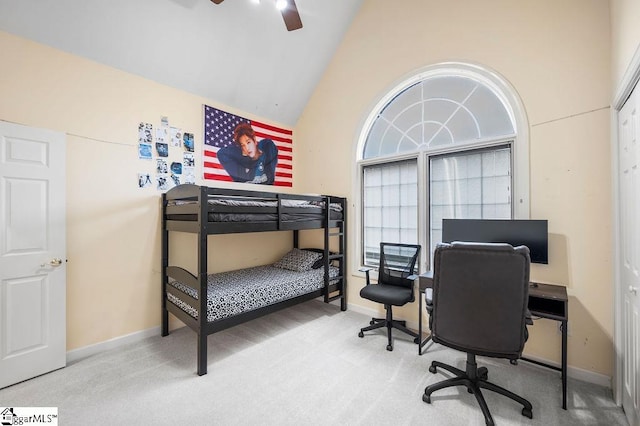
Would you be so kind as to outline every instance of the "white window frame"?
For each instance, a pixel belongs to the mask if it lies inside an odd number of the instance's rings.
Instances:
[[[429,232],[424,228],[429,226],[428,207],[428,156],[471,149],[503,145],[510,142],[512,147],[512,212],[514,219],[530,219],[529,156],[529,125],[524,107],[514,87],[504,78],[496,72],[486,67],[474,64],[453,62],[447,62],[428,66],[402,78],[388,89],[384,93],[370,109],[361,126],[354,154],[357,166],[353,170],[353,189],[355,209],[354,243],[356,248],[356,256],[351,256],[354,275],[363,276],[358,270],[362,265],[363,221],[363,166],[416,158],[418,171],[418,240],[422,247],[420,258],[421,273],[430,269]],[[483,140],[425,151],[419,151],[364,159],[363,155],[367,137],[380,111],[400,93],[409,87],[424,80],[438,76],[460,76],[470,78],[488,87],[502,102],[513,123],[514,134],[499,139]]]

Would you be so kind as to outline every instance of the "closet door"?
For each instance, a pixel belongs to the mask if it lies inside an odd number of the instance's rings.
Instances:
[[[639,337],[640,321],[640,249],[640,153],[638,145],[640,137],[640,91],[636,88],[618,114],[618,132],[620,223],[620,262],[619,266],[623,313],[623,406],[630,425],[635,426],[640,425],[640,341]]]
[[[22,381],[65,366],[66,360],[66,260],[65,139],[64,134],[0,121],[0,388]]]

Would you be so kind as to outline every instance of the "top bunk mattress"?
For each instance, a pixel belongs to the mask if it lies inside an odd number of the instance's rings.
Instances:
[[[300,222],[323,219],[325,211],[325,203],[321,201],[315,201],[291,199],[281,199],[280,204],[282,211],[278,215],[278,200],[242,197],[226,197],[210,196],[207,201],[209,222],[267,222],[280,220],[288,222]],[[329,220],[343,220],[343,206],[338,203],[329,203]],[[168,200],[167,206],[186,206],[198,204],[197,200]],[[169,214],[168,219],[181,219],[194,220],[193,215],[183,214]]]
[[[278,200],[240,197],[227,197],[221,198],[210,196],[207,202],[209,206],[243,207],[265,207],[278,208]],[[324,202],[316,201],[288,199],[283,199],[281,202],[282,207],[289,208],[298,208],[313,211],[324,209]],[[167,206],[180,205],[188,205],[198,203],[194,200],[171,200],[167,202]],[[338,203],[330,203],[330,210],[338,212],[342,212],[342,206]]]

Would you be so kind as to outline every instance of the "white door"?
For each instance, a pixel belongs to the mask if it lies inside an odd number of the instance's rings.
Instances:
[[[66,362],[66,278],[65,165],[66,155],[64,134],[40,129],[36,129],[0,121],[0,389],[7,386],[65,366]]]
[[[620,278],[623,313],[623,361],[623,407],[631,426],[640,426],[640,341],[639,337],[640,323],[640,260],[640,152],[638,145],[640,138],[640,91],[634,89],[631,95],[618,114],[618,135],[620,206],[620,261]]]

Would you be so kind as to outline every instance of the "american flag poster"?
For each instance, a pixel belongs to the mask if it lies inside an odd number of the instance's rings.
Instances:
[[[204,104],[204,144],[203,163],[204,179],[233,182],[240,182],[291,187],[293,182],[292,169],[292,131],[245,118],[208,106]]]

